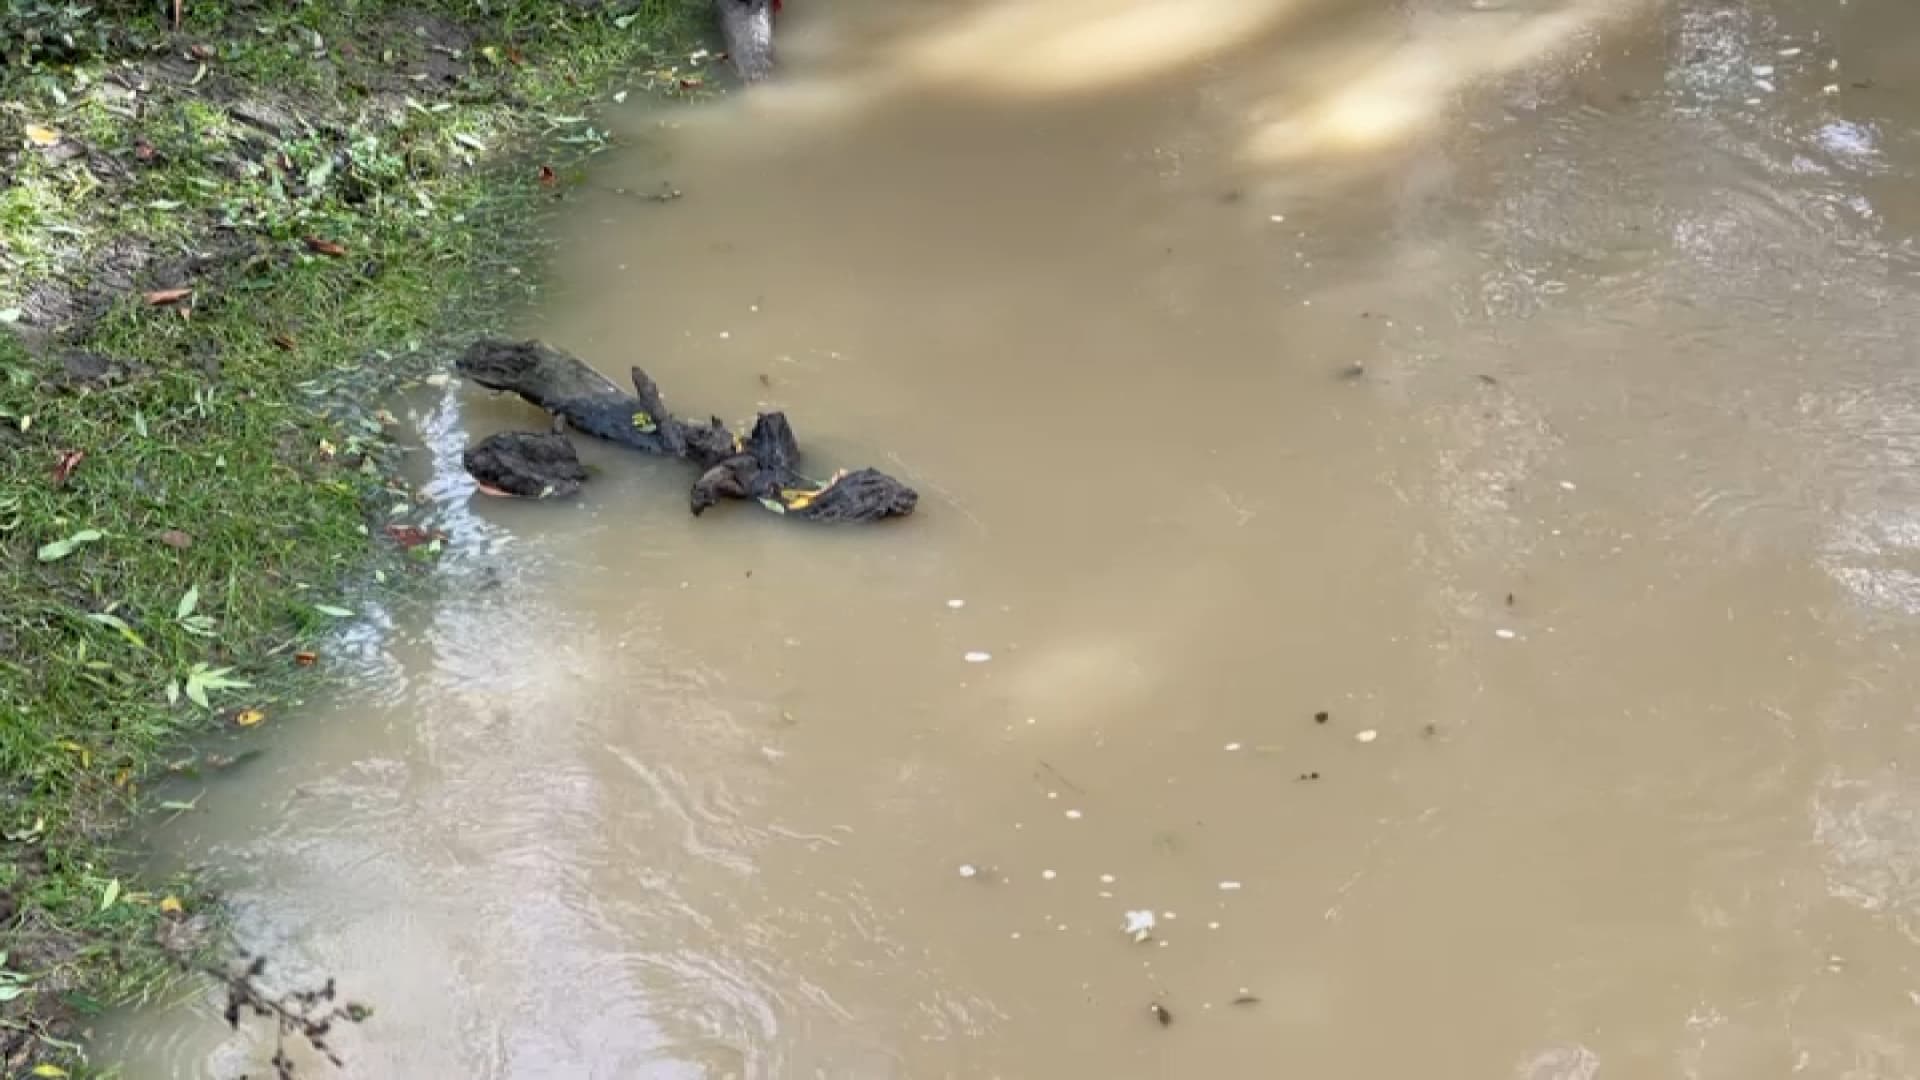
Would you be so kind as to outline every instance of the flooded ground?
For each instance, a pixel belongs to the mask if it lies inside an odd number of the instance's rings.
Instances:
[[[244,936],[300,973],[329,972],[378,1013],[339,1043],[357,1077],[1654,1077],[1887,1079],[1920,1075],[1920,514],[1918,7],[1910,3],[1063,0],[794,2],[778,82],[707,110],[615,109],[620,142],[565,211],[550,296],[523,328],[617,373],[644,362],[682,411],[745,419],[757,405],[788,408],[818,469],[873,463],[921,487],[921,512],[897,527],[810,529],[739,505],[688,518],[683,469],[583,445],[601,474],[571,506],[474,501],[456,455],[478,433],[540,424],[525,407],[463,388],[417,406],[434,492],[451,506],[450,597],[356,639],[357,689],[259,736],[269,753],[160,833],[175,858],[226,865]],[[198,1004],[124,1019],[100,1046],[134,1078],[258,1074],[272,1041]]]

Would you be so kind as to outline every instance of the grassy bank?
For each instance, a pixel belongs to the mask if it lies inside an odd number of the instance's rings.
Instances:
[[[63,3],[0,0],[0,338],[0,1072],[79,1076],[87,1015],[162,986],[177,954],[207,940],[208,911],[190,883],[134,880],[114,842],[156,774],[220,768],[227,759],[201,736],[277,723],[276,704],[326,668],[324,635],[354,610],[354,590],[390,586],[433,560],[432,510],[390,476],[380,392],[420,375],[451,315],[472,326],[520,287],[526,239],[541,206],[564,194],[570,160],[599,143],[587,109],[618,80],[639,91],[696,92],[707,74],[686,59],[704,30],[702,0],[652,0],[626,5],[567,0],[285,3],[184,0],[177,30],[162,3],[73,14]]]

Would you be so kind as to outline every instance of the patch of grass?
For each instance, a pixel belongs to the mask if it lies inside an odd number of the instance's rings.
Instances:
[[[547,139],[547,154],[578,153],[605,140],[581,114],[617,79],[676,94],[701,92],[705,73],[689,61],[705,0],[651,0],[627,7],[555,0],[286,5],[188,0],[178,36],[143,5],[81,64],[52,67],[40,56],[0,71],[0,321],[0,396],[0,951],[0,1068],[79,1070],[87,1012],[155,994],[201,936],[184,932],[209,912],[190,882],[139,881],[113,848],[148,779],[168,769],[207,764],[190,739],[254,723],[326,666],[316,644],[356,606],[352,595],[429,564],[434,546],[395,541],[387,526],[431,527],[433,513],[394,477],[381,394],[420,374],[455,312],[470,330],[519,294],[539,209],[555,195],[520,151]]]

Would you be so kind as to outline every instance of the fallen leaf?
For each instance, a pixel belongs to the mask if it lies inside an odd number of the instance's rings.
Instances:
[[[145,292],[144,299],[149,305],[158,306],[171,304],[191,296],[193,291],[192,287],[180,287]]]
[[[272,339],[272,343],[284,351],[294,351],[297,347],[297,341],[292,336],[283,333],[274,335]]]
[[[79,450],[71,450],[61,452],[52,475],[52,486],[57,489],[65,486],[73,472],[86,456],[86,452]]]
[[[149,142],[144,139],[136,140],[134,151],[136,159],[144,162],[153,161],[157,154],[155,147]]]
[[[43,1063],[33,1068],[32,1076],[47,1078],[64,1078],[70,1075],[67,1070],[50,1063]]]
[[[210,46],[203,43],[198,43],[193,45],[189,48],[189,52],[194,58],[202,60],[211,59],[214,55],[214,49]]]
[[[235,715],[235,724],[241,727],[249,727],[256,726],[265,719],[265,714],[259,709],[246,709]]]
[[[178,915],[183,914],[184,910],[183,902],[176,896],[168,895],[160,900],[158,907],[163,914]]]
[[[516,497],[511,493],[488,485],[483,483],[477,483],[477,487],[480,492],[492,496],[506,498],[511,498]]]
[[[53,146],[61,141],[62,135],[56,130],[39,124],[28,124],[25,129],[26,137],[31,145],[42,148]]]
[[[54,562],[65,558],[81,547],[102,539],[104,535],[100,530],[86,529],[75,533],[64,539],[46,544],[37,550],[37,559],[42,562]]]
[[[116,878],[111,880],[104,888],[99,910],[105,911],[111,908],[119,898],[122,888],[120,880]]]
[[[183,531],[175,529],[170,529],[157,534],[160,542],[177,550],[184,550],[191,547],[195,541],[191,535]]]
[[[398,544],[404,548],[410,549],[428,543],[435,538],[433,533],[419,526],[390,524],[385,527],[386,534]]]
[[[541,185],[550,187],[556,185],[558,181],[557,175],[551,166],[543,165],[539,167],[538,178]]]
[[[341,244],[314,236],[308,236],[303,240],[307,247],[314,252],[332,257],[340,257],[347,254],[346,248]]]
[[[301,667],[311,667],[316,664],[318,658],[316,653],[309,651],[302,651],[294,655],[295,664]]]

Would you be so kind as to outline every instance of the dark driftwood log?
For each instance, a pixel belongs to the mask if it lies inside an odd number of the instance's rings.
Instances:
[[[463,464],[468,472],[486,488],[524,498],[553,498],[569,496],[577,492],[588,475],[570,443],[562,434],[507,432],[491,436],[463,453]]]
[[[692,423],[672,416],[652,379],[636,366],[631,373],[636,393],[629,394],[575,357],[535,341],[480,340],[468,348],[455,365],[461,375],[489,389],[514,393],[578,430],[642,452],[685,460],[703,470],[691,491],[691,509],[696,516],[723,498],[754,499],[776,512],[813,521],[874,521],[910,514],[918,503],[915,490],[872,468],[841,473],[822,483],[798,472],[799,448],[783,412],[760,414],[748,436],[739,437],[717,418]]]

